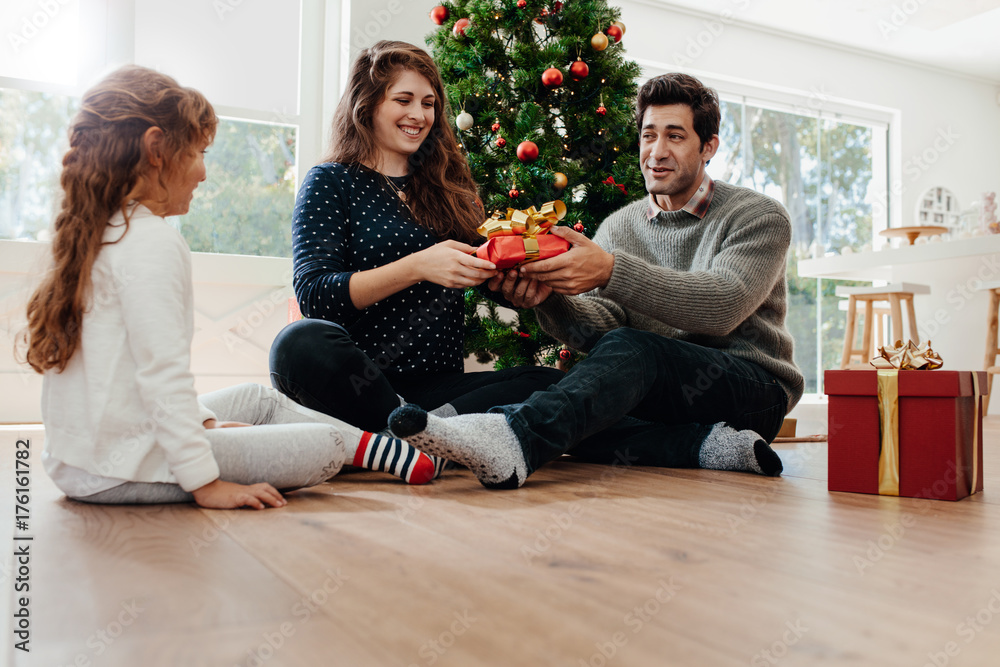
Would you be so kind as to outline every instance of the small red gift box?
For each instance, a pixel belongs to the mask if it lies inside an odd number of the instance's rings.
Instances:
[[[516,266],[523,263],[553,257],[569,250],[571,243],[560,237],[549,234],[543,234],[533,238],[518,236],[495,236],[479,247],[476,252],[476,256],[494,263],[498,269],[502,270]]]
[[[548,235],[548,230],[566,215],[567,209],[563,202],[557,200],[544,203],[539,211],[534,206],[521,210],[509,208],[505,214],[498,210],[476,230],[489,240],[474,253],[477,257],[493,262],[499,270],[512,268],[521,264],[555,256],[568,250],[571,244],[561,237]]]
[[[959,500],[982,489],[982,408],[987,385],[985,371],[914,370],[890,371],[845,370],[824,372],[826,392],[829,397],[828,420],[828,490],[950,500]],[[880,383],[879,373],[888,373]]]

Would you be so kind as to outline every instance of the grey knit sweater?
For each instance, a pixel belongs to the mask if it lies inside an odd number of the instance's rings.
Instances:
[[[544,330],[571,347],[586,351],[605,333],[618,327],[631,327],[717,349],[756,364],[773,375],[787,393],[790,411],[802,396],[804,380],[793,359],[793,341],[784,323],[786,312],[786,255],[790,244],[791,226],[787,212],[777,201],[751,190],[716,180],[713,199],[703,220],[685,211],[662,212],[647,220],[648,197],[630,204],[605,219],[593,240],[616,257],[609,285],[583,295],[567,297],[554,293],[536,309]]]

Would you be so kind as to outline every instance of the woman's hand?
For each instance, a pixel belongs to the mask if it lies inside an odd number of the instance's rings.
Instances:
[[[495,264],[471,255],[476,251],[476,247],[452,240],[447,240],[410,255],[419,281],[428,281],[448,288],[460,288],[476,286],[497,275]]]
[[[518,270],[514,269],[504,272],[500,272],[488,282],[488,288],[493,291],[500,291],[505,299],[516,308],[533,308],[543,302],[552,292],[551,288],[538,280],[519,274]]]
[[[202,507],[214,509],[233,509],[247,506],[257,509],[265,509],[266,506],[277,507],[285,506],[287,502],[273,486],[267,483],[259,483],[251,485],[242,485],[218,479],[192,491],[197,504]]]

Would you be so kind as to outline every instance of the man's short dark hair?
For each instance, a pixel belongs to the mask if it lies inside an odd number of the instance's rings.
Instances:
[[[685,104],[691,108],[694,116],[693,125],[703,145],[712,139],[719,131],[721,116],[718,97],[714,90],[705,86],[694,77],[679,73],[669,73],[652,78],[644,83],[638,92],[636,108],[637,124],[641,132],[645,111],[650,106],[660,106],[678,104]]]

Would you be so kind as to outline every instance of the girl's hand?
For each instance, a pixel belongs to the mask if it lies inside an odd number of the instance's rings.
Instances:
[[[233,509],[247,506],[257,509],[264,509],[268,505],[272,507],[282,507],[288,503],[273,486],[267,483],[259,483],[251,485],[242,485],[218,479],[192,491],[197,504],[202,507],[214,509]]]
[[[209,419],[202,423],[205,429],[223,428],[246,427],[253,426],[250,424],[233,421],[218,421],[214,419]]]
[[[429,281],[448,288],[463,288],[478,285],[496,275],[496,268],[493,263],[478,258],[471,254],[475,252],[475,247],[449,239],[409,256],[415,265],[418,281]]]

